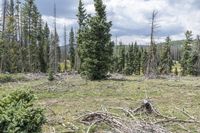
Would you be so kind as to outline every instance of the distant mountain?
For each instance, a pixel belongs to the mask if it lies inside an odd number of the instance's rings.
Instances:
[[[185,40],[174,40],[176,41],[172,41],[169,43],[173,46],[179,46],[183,45]],[[162,45],[166,43],[164,42],[160,43],[158,43]]]

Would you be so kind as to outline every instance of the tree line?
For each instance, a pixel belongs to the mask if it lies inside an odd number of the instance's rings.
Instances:
[[[50,30],[47,22],[42,21],[42,16],[38,9],[36,5],[35,0],[25,0],[22,4],[19,0],[13,1],[15,0],[3,0],[3,7],[1,19],[0,42],[0,72],[18,73],[29,72],[34,72],[32,73],[41,72],[46,73],[49,69],[55,73],[60,72],[60,64],[62,60],[61,50],[59,44],[59,36],[57,32],[56,23],[56,5],[54,5],[54,26],[53,30]],[[73,37],[74,39],[73,28],[70,33],[71,37],[69,41],[71,45],[69,46],[74,47],[74,43]],[[71,48],[70,51],[73,57],[73,48]],[[73,66],[73,60],[72,63]]]
[[[106,79],[109,73],[119,73],[129,75],[145,75],[148,77],[155,77],[162,74],[166,75],[172,73],[172,67],[175,74],[181,73],[183,75],[200,75],[200,40],[198,35],[196,39],[193,39],[192,31],[187,31],[185,34],[184,44],[179,47],[175,47],[172,43],[170,37],[166,37],[165,43],[157,44],[154,39],[155,33],[154,33],[157,26],[156,22],[157,12],[153,10],[151,24],[150,46],[142,46],[137,44],[137,42],[127,45],[122,42],[118,45],[111,40],[111,32],[112,22],[107,19],[106,7],[102,0],[94,0],[95,14],[93,15],[87,13],[82,0],[79,0],[79,4],[78,8],[77,17],[79,28],[76,34],[72,27],[69,34],[69,47],[66,40],[67,32],[66,27],[64,27],[64,52],[59,45],[59,38],[56,25],[56,5],[54,5],[54,26],[53,30],[50,30],[48,24],[42,20],[42,16],[37,7],[34,0],[25,0],[24,3],[20,3],[19,0],[3,0],[4,4],[3,5],[1,24],[0,53],[0,72],[8,72],[12,73],[25,72],[41,72],[45,73],[49,71],[54,74],[61,71],[76,70],[81,74],[92,80]],[[181,68],[174,67],[176,63],[181,63]]]

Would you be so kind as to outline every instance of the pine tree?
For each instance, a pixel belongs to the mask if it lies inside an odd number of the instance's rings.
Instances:
[[[127,64],[126,69],[126,75],[132,75],[134,71],[134,48],[133,44],[129,46],[128,51],[127,61],[126,64]]]
[[[84,3],[83,5],[82,0],[79,0],[78,12],[77,17],[78,17],[79,31],[81,31],[84,27],[86,23],[85,20],[86,22],[87,16],[86,11],[84,7]]]
[[[190,63],[192,67],[190,75],[191,74],[197,76],[199,76],[200,74],[200,37],[198,34],[194,47],[192,49],[191,58],[190,59]]]
[[[46,65],[45,71],[47,72],[49,68],[49,62],[50,58],[49,60],[50,45],[50,31],[47,23],[46,23],[43,30],[44,34],[44,40],[43,38],[44,42],[44,55],[45,67]]]
[[[82,1],[83,0],[79,0],[78,13],[77,15],[79,28],[78,30],[77,43],[77,56],[78,60],[80,60],[79,66],[78,67],[78,71],[80,71],[82,65],[80,64],[83,62],[81,56],[80,58],[81,54],[81,46],[83,37],[82,34],[84,28],[85,28],[87,17],[86,11],[84,7],[84,5]]]
[[[187,75],[191,74],[192,68],[191,59],[191,55],[190,55],[192,50],[191,46],[193,41],[192,36],[192,31],[187,31],[185,34],[186,38],[185,43],[183,47],[182,54],[181,65],[183,70],[182,73],[183,75]]]
[[[41,17],[40,13],[39,13],[35,3],[35,0],[25,0],[24,7],[23,5],[22,12],[22,16],[23,28],[22,26],[23,32],[24,44],[27,48],[28,52],[28,57],[27,55],[28,61],[28,66],[26,67],[29,72],[36,72],[40,71],[39,51],[39,48],[37,44],[38,40],[38,32],[40,17]]]
[[[134,74],[139,75],[140,73],[140,69],[141,55],[139,48],[137,44],[137,42],[135,42],[133,49],[133,58],[132,56],[133,64],[132,63],[133,72]]]
[[[171,69],[172,69],[173,62],[170,51],[171,49],[170,43],[171,41],[170,37],[168,37],[167,36],[166,41],[163,47],[163,51],[161,57],[161,63],[160,67],[161,65],[160,72],[163,74],[167,74],[171,73]]]
[[[147,64],[148,58],[148,54],[146,49],[144,49],[146,48],[142,49],[141,53],[142,51],[141,58],[141,71],[144,75],[146,72]]]
[[[46,72],[47,64],[45,61],[45,52],[44,54],[45,50],[45,43],[46,39],[45,41],[45,36],[42,24],[42,18],[40,17],[38,29],[38,38],[37,38],[39,46],[39,50],[38,51],[39,55],[38,59],[39,57],[39,62],[40,72],[46,73],[47,71]]]
[[[35,0],[25,0],[21,7],[19,0],[4,0],[2,28],[2,33],[1,35],[2,39],[0,47],[1,51],[0,56],[0,72],[9,72],[13,73],[18,72],[46,72],[47,68],[48,61],[46,59],[46,39],[45,41],[42,19],[40,14],[35,3]]]
[[[113,49],[113,43],[111,43],[111,37],[110,30],[112,23],[107,21],[106,13],[105,8],[106,10],[106,6],[103,4],[102,0],[94,0],[95,9],[96,13],[95,16],[89,18],[81,33],[79,33],[79,37],[81,38],[80,50],[81,66],[82,72],[84,71],[89,74],[87,75],[89,79],[94,80],[98,80],[106,78],[108,72],[110,67],[112,57]]]
[[[122,42],[120,42],[120,46],[118,47],[120,47],[119,51],[119,55],[118,68],[118,72],[120,73],[124,73],[126,64],[126,54],[125,45],[122,44]]]
[[[73,28],[72,27],[69,35],[69,43],[70,49],[69,47],[70,58],[71,68],[74,69],[75,61],[75,43],[74,45],[75,41]]]

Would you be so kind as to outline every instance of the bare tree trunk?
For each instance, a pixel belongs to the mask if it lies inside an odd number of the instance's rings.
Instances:
[[[32,71],[31,58],[31,36],[30,38],[31,34],[31,28],[30,30],[31,26],[31,19],[30,21],[31,17],[31,10],[30,12],[31,8],[31,4],[30,2],[30,6],[29,9],[30,7],[29,12],[28,26],[28,58],[29,62],[28,60],[29,64],[29,69],[31,73]]]
[[[2,37],[3,39],[5,28],[5,26],[6,16],[7,4],[7,0],[4,0],[3,7],[3,17],[2,30]]]
[[[158,28],[158,25],[156,23],[156,18],[158,13],[157,11],[153,11],[152,15],[151,24],[151,28],[150,43],[149,53],[146,73],[145,76],[148,78],[156,78],[158,73],[157,66],[157,48],[154,40],[154,36],[156,28]]]
[[[54,62],[55,60],[54,65],[54,73],[57,73],[58,71],[58,49],[59,45],[57,41],[58,38],[56,37],[58,37],[57,34],[56,19],[56,7],[55,0],[54,1],[54,44],[55,42],[54,47],[54,56],[55,56],[54,60],[55,58]]]
[[[0,68],[0,73],[4,72],[3,71],[3,59],[4,57],[2,53],[1,57]]]
[[[66,25],[64,28],[64,70],[66,73],[67,69],[67,47],[66,40],[67,42],[66,38],[67,34],[66,36]]]
[[[1,1],[3,2],[3,6],[2,4],[3,8],[3,14],[2,15],[3,19],[2,22],[3,20],[2,25],[2,36],[1,36],[3,40],[4,38],[4,33],[5,29],[6,19],[7,5],[7,0]],[[4,72],[3,71],[4,57],[4,50],[1,54],[1,58],[0,67],[0,73]]]

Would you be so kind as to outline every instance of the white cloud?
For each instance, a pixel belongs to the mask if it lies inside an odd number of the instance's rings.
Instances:
[[[108,19],[112,21],[113,25],[112,29],[113,39],[114,41],[116,34],[120,40],[126,43],[130,43],[136,41],[143,43],[149,43],[150,26],[150,22],[151,14],[153,10],[158,10],[158,23],[160,27],[156,33],[157,36],[155,37],[158,42],[162,41],[169,35],[174,40],[184,39],[184,32],[187,30],[192,30],[195,38],[196,34],[200,34],[200,8],[200,4],[198,4],[199,0],[103,0],[107,7],[106,9],[108,14]],[[77,25],[75,19],[66,19],[68,15],[62,17],[64,18],[58,18],[58,23],[57,21],[58,28],[60,27],[59,31],[62,37],[63,28],[62,28],[65,23],[69,28]],[[94,9],[93,0],[83,0],[86,9],[89,14],[94,14]],[[52,20],[52,17],[45,16],[44,19],[48,20]],[[78,5],[67,5],[71,7],[67,7],[65,8],[75,7],[79,6]],[[76,0],[75,4],[76,3],[78,4],[78,0]]]
[[[136,32],[134,32],[134,29],[145,27],[146,28],[150,28],[149,21],[150,23],[151,14],[153,10],[157,10],[159,12],[158,17],[158,23],[160,27],[158,30],[159,30],[157,34],[159,39],[156,41],[164,40],[165,37],[166,36],[160,33],[167,32],[164,34],[172,36],[172,38],[176,40],[179,39],[183,39],[184,37],[184,33],[178,33],[180,32],[184,32],[187,30],[192,30],[194,34],[195,35],[200,33],[200,10],[197,10],[193,9],[194,0],[187,0],[177,1],[173,0],[173,4],[168,0],[151,0],[147,1],[141,0],[107,0],[106,3],[108,12],[113,12],[112,16],[110,16],[110,18],[113,22],[114,26],[120,27],[119,29],[120,31],[120,28],[129,28],[133,29],[132,35],[126,36],[122,36],[120,37],[123,41],[128,43],[128,42],[136,40],[142,40],[142,42],[147,42],[149,41],[145,35],[146,31],[143,31],[144,35],[138,36],[139,34]],[[146,29],[148,33],[151,30],[147,29]]]
[[[158,17],[158,23],[160,27],[156,33],[157,37],[156,38],[158,42],[163,40],[167,35],[171,36],[173,40],[184,39],[184,32],[187,30],[192,30],[195,38],[196,34],[200,34],[200,7],[199,0],[103,0],[107,7],[106,9],[108,14],[108,19],[112,21],[113,24],[112,31],[113,36],[118,36],[123,42],[128,43],[134,42],[136,40],[147,43],[149,42],[150,26],[149,21],[150,23],[151,14],[153,10],[157,10],[159,12]],[[61,44],[62,42],[63,30],[63,26],[66,25],[69,32],[72,25],[77,30],[77,21],[75,16],[78,5],[78,0],[56,0],[57,4],[57,11],[59,18],[57,18],[57,27],[61,40]],[[47,21],[52,29],[53,25],[53,19],[52,15],[53,13],[53,9],[48,7],[47,4],[53,7],[53,1],[49,0],[36,0],[39,8],[42,12],[44,21]],[[83,0],[88,13],[94,14],[94,9],[93,0]],[[2,8],[2,4],[3,0],[0,0],[0,11]]]

